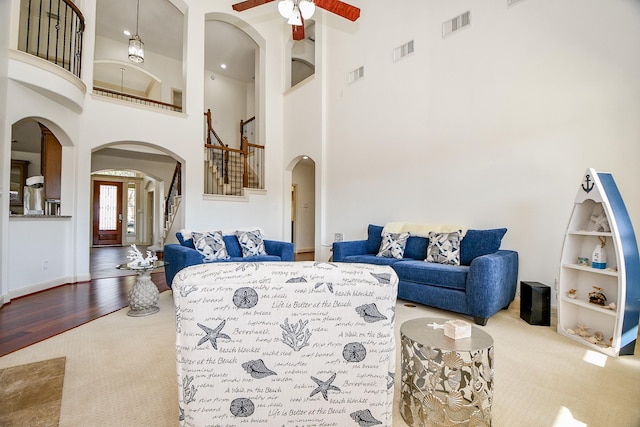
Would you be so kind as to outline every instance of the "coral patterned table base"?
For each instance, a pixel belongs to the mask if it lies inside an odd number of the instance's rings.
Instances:
[[[157,304],[159,297],[159,292],[157,287],[151,279],[150,274],[153,269],[163,267],[166,263],[163,261],[156,261],[147,266],[133,266],[127,263],[116,266],[117,269],[137,271],[138,276],[136,282],[130,290],[128,298],[130,310],[126,314],[133,317],[140,317],[153,314],[159,311]]]
[[[493,396],[493,338],[488,334],[473,325],[471,337],[456,340],[446,337],[443,329],[429,325],[443,325],[447,319],[420,318],[403,323],[400,330],[402,350],[401,357],[402,374],[400,412],[405,421],[412,426],[491,426],[491,407]]]

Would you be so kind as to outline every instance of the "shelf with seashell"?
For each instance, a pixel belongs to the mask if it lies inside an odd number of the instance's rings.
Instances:
[[[557,292],[558,316],[558,333],[611,356],[633,354],[637,333],[632,333],[633,328],[637,328],[637,320],[640,315],[640,308],[634,301],[640,300],[640,260],[635,236],[630,219],[616,185],[611,174],[587,169],[578,190],[564,240],[561,258]]]

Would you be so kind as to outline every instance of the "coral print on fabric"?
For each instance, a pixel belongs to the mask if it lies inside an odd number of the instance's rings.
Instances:
[[[395,369],[394,309],[397,292],[397,277],[390,267],[361,264],[338,264],[318,262],[270,263],[222,263],[197,265],[180,271],[174,281],[177,333],[176,341],[180,418],[180,426],[301,426],[308,427],[391,426]]]

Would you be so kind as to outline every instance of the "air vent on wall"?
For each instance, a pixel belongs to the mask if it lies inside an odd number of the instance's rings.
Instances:
[[[470,25],[471,21],[470,16],[470,11],[468,11],[450,20],[443,23],[443,38],[450,34],[457,31]]]
[[[362,66],[350,72],[348,76],[348,83],[351,84],[360,79],[364,78],[364,66]]]
[[[393,61],[395,62],[405,57],[414,53],[414,41],[412,40],[393,50]]]

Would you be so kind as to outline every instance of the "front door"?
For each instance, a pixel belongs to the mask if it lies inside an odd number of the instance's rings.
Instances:
[[[122,195],[123,187],[122,183],[101,181],[94,181],[93,202],[93,246],[117,245],[121,245],[122,241]]]

